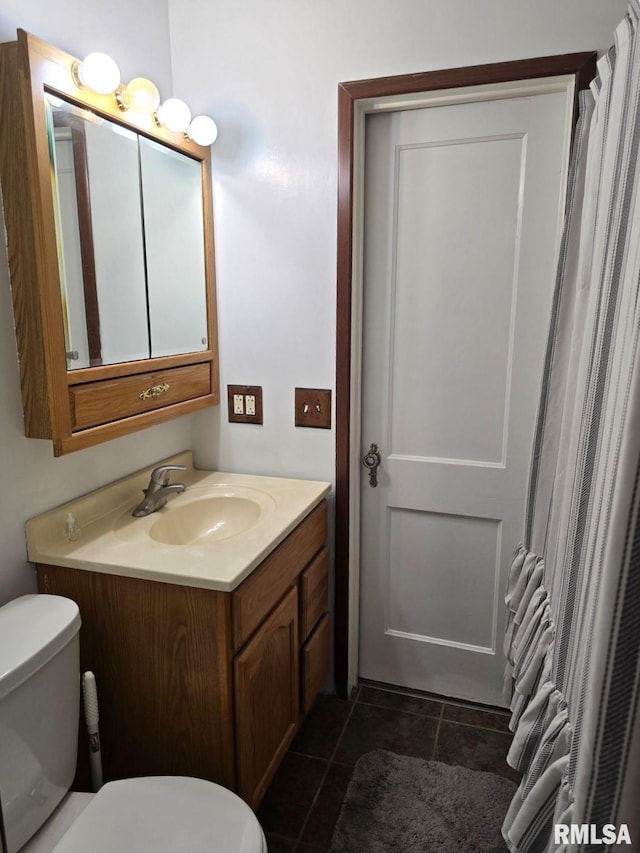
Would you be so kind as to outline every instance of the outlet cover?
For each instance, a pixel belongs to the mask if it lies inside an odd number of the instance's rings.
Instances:
[[[295,388],[295,426],[309,427],[331,429],[331,390],[323,389]]]
[[[227,385],[228,392],[227,396],[228,402],[228,416],[229,422],[259,424],[263,424],[262,390],[261,386]]]

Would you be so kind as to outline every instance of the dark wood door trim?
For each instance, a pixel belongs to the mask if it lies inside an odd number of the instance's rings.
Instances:
[[[356,102],[363,99],[405,95],[438,90],[572,74],[576,81],[576,91],[586,88],[595,75],[595,52],[585,52],[539,58],[340,83],[338,87],[338,194],[337,237],[337,318],[336,341],[336,515],[335,548],[335,676],[338,693],[345,696],[348,688],[349,589],[350,486],[350,436],[351,354],[353,231],[354,118]],[[574,106],[574,116],[577,111],[577,97]]]

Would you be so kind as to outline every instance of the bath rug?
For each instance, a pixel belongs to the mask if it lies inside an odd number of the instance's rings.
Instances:
[[[356,764],[332,839],[331,853],[504,853],[507,849],[499,831],[516,787],[512,781],[494,774],[396,754],[385,750],[377,750],[363,755]]]

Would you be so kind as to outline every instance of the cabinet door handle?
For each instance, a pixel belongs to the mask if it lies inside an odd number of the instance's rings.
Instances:
[[[151,387],[143,391],[139,394],[139,398],[142,400],[150,399],[158,396],[164,393],[169,390],[170,386],[168,383],[162,383]]]

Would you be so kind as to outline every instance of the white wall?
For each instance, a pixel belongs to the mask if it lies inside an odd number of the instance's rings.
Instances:
[[[235,3],[207,0],[169,0],[175,91],[199,111],[211,113],[219,123],[219,137],[213,148],[219,318],[222,383],[263,384],[265,427],[227,423],[226,410],[198,414],[194,436],[197,457],[220,468],[333,479],[334,435],[324,431],[293,428],[293,390],[296,385],[333,388],[335,368],[336,166],[337,83],[341,81],[607,47],[626,8],[626,0],[427,0],[247,0]]]
[[[2,393],[0,418],[0,604],[20,594],[35,591],[34,575],[27,563],[24,539],[24,522],[31,516],[189,446],[191,442],[191,418],[185,418],[58,459],[53,458],[50,442],[24,438],[19,380],[5,243],[4,238],[0,242],[0,386]],[[93,50],[104,50],[118,61],[125,80],[142,73],[154,80],[164,94],[172,91],[167,8],[166,3],[153,0],[109,0],[103,3],[71,0],[3,0],[0,10],[0,41],[14,41],[16,28],[20,27],[79,57]]]

